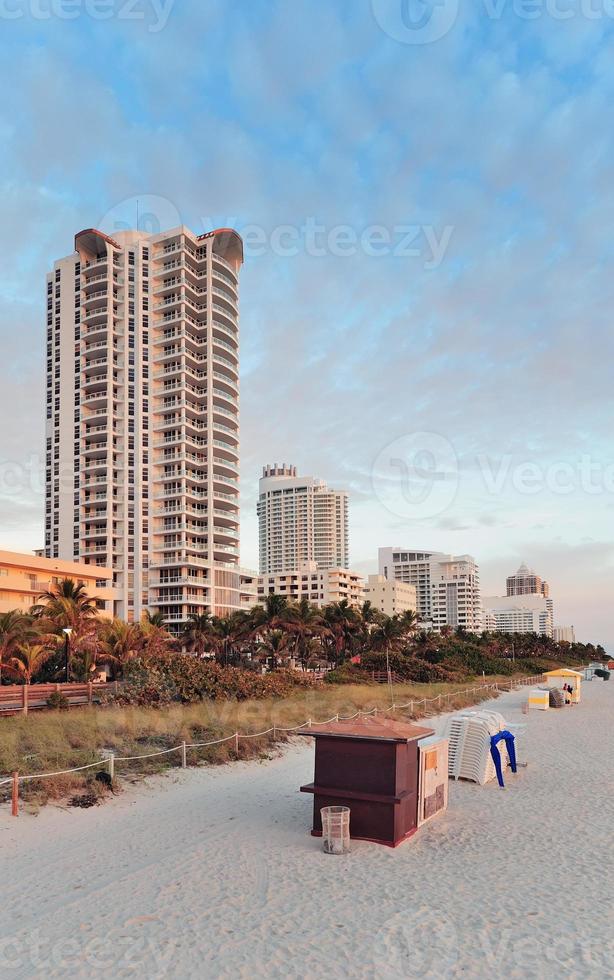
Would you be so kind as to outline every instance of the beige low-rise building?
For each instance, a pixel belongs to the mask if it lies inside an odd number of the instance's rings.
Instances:
[[[112,585],[112,570],[105,567],[28,554],[0,551],[0,613],[16,610],[27,613],[38,601],[42,593],[48,591],[65,579],[71,579],[84,586],[86,593],[95,600],[101,614],[112,616],[114,592]]]
[[[382,575],[370,575],[365,586],[364,595],[365,600],[370,602],[372,606],[385,615],[391,617],[395,615],[400,615],[408,611],[417,612],[417,597],[415,585],[396,580],[390,580]]]
[[[275,594],[285,596],[291,601],[299,601],[306,597],[312,604],[320,607],[346,600],[352,607],[359,608],[364,603],[364,580],[360,574],[345,568],[334,568],[326,569],[318,568],[315,562],[309,562],[294,571],[258,576],[258,600],[263,602],[267,595]]]
[[[249,612],[258,602],[258,591],[259,573],[255,570],[244,568],[240,568],[240,602],[241,610]]]

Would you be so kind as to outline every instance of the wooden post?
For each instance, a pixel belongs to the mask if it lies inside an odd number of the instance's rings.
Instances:
[[[12,773],[12,805],[11,812],[13,817],[18,817],[19,799],[19,775],[17,770]]]
[[[186,744],[185,739],[182,743],[182,760],[181,764],[184,769],[187,767],[187,759]]]
[[[25,716],[28,714],[29,688],[29,684],[24,684],[22,692],[22,712]]]
[[[114,768],[115,758],[113,753],[111,753],[108,758],[108,767],[109,775],[113,780],[114,776]]]
[[[273,726],[273,737],[275,740],[276,736],[276,725],[274,721]]]
[[[88,682],[88,704],[92,706],[93,700],[93,686],[92,682]]]
[[[235,733],[235,750],[238,755],[239,752],[239,732]]]
[[[307,724],[310,729],[312,726],[312,720],[310,717]]]

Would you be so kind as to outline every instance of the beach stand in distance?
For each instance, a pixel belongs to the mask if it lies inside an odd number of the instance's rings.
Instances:
[[[581,697],[581,683],[583,676],[580,672],[566,668],[561,668],[553,671],[546,672],[544,676],[549,687],[561,689],[565,686],[572,688],[570,699],[572,704],[580,703]]]
[[[420,771],[420,740],[434,734],[433,730],[386,718],[367,718],[352,722],[334,722],[302,731],[301,735],[316,739],[314,783],[300,787],[301,791],[314,795],[312,836],[322,836],[320,809],[324,806],[347,806],[351,808],[350,832],[352,839],[362,839],[395,847],[414,834],[418,826]]]

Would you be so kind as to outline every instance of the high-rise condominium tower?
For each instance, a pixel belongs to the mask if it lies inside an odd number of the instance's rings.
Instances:
[[[297,476],[296,466],[264,466],[259,485],[259,499],[258,503],[260,567],[262,575],[295,571],[307,563],[314,562],[319,569],[348,568],[349,562],[348,531],[348,492],[331,490],[321,479]]]
[[[549,584],[546,582],[524,563],[519,568],[515,574],[507,577],[506,583],[508,596],[512,596],[532,594],[540,594],[547,598],[549,597]]]
[[[144,610],[161,611],[169,623],[185,621],[189,614],[210,611],[220,614],[240,606],[238,555],[239,535],[239,494],[238,279],[243,256],[241,237],[233,230],[223,229],[197,236],[184,226],[157,235],[127,230],[110,237],[92,228],[76,234],[74,253],[57,261],[47,280],[47,387],[45,555],[113,567],[116,616],[137,621]]]
[[[553,600],[550,596],[549,584],[539,576],[523,562],[515,574],[508,576],[506,580],[507,596],[538,595],[542,596],[545,600],[549,616],[549,630],[548,635],[552,635],[554,617]]]

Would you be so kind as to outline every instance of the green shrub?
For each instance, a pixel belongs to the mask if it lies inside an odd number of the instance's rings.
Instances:
[[[69,709],[69,701],[64,694],[58,691],[54,691],[47,699],[46,703],[49,708],[57,710],[64,711]]]
[[[324,682],[328,684],[363,684],[369,681],[370,677],[359,667],[355,665],[347,663],[331,671],[328,671],[324,677]]]
[[[212,661],[203,661],[191,656],[171,653],[165,653],[153,656],[142,656],[128,663],[124,671],[125,682],[117,693],[106,699],[115,704],[149,706],[161,706],[176,702],[187,704],[209,699],[214,700],[234,700],[261,699],[286,696],[298,688],[311,687],[316,683],[312,678],[290,670],[279,670],[265,674],[234,667],[223,667]]]

